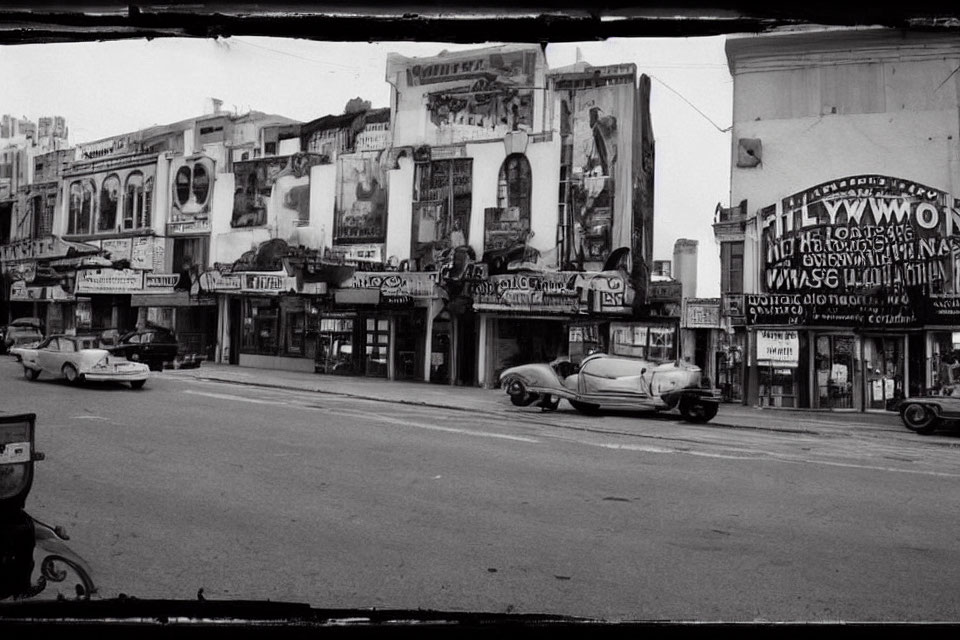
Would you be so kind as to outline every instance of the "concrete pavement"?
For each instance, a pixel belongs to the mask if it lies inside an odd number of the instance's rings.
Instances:
[[[244,385],[331,394],[362,399],[491,414],[504,416],[517,412],[536,413],[536,407],[519,409],[511,404],[508,397],[500,390],[405,381],[389,381],[373,378],[339,376],[246,367],[205,362],[197,369],[168,370],[159,375],[185,377]],[[909,432],[903,427],[898,415],[891,412],[834,412],[747,407],[735,404],[722,404],[718,415],[708,424],[720,427],[746,428],[798,433],[813,433],[829,435],[872,434],[887,437],[891,434],[913,438],[923,437]],[[928,442],[960,447],[960,432],[944,431],[944,438],[939,435],[927,437]]]

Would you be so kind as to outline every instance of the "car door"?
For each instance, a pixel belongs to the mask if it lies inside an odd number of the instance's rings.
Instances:
[[[43,371],[56,375],[60,375],[60,367],[58,363],[61,356],[60,351],[60,338],[52,338],[46,346],[37,350],[37,363]]]

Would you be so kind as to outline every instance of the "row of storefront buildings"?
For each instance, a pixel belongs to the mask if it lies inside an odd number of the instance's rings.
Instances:
[[[393,87],[390,107],[376,110],[359,102],[344,112],[305,123],[257,112],[240,115],[214,108],[199,117],[35,156],[30,177],[0,204],[0,257],[5,318],[40,316],[48,333],[130,328],[149,323],[175,328],[184,347],[221,363],[491,387],[501,369],[516,363],[567,358],[576,361],[594,349],[671,359],[679,356],[681,301],[677,287],[652,287],[654,145],[649,106],[650,81],[631,64],[598,67],[582,64],[549,70],[540,46],[494,46],[424,58],[388,57],[386,80]]]
[[[654,142],[649,109],[650,81],[632,65],[548,69],[539,46],[491,47],[424,58],[389,57],[385,76],[393,93],[388,109],[361,108],[303,123],[256,112],[240,116],[222,112],[37,156],[31,179],[0,204],[0,254],[6,317],[41,315],[51,331],[130,327],[147,321],[172,326],[189,346],[217,362],[492,387],[500,370],[513,364],[567,358],[575,362],[593,350],[697,362],[728,400],[749,405],[841,410],[878,410],[911,393],[954,393],[960,341],[960,110],[960,39],[941,33],[893,33],[880,29],[802,29],[728,38],[726,49],[733,85],[730,195],[712,214],[720,262],[720,298],[703,299],[653,267]]]

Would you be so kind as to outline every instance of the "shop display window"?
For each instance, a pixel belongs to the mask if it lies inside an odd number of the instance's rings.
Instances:
[[[319,325],[318,344],[315,372],[327,374],[350,375],[355,374],[354,359],[354,330],[355,318],[325,317],[320,319]]]
[[[798,385],[800,381],[795,368],[759,367],[759,394],[760,406],[779,407],[797,407]]]
[[[930,360],[930,370],[931,390],[937,395],[960,395],[960,332],[933,332],[931,336],[933,351]]]
[[[647,359],[657,361],[666,361],[675,360],[677,356],[676,326],[672,325],[654,325],[635,323],[611,323],[611,354]]]

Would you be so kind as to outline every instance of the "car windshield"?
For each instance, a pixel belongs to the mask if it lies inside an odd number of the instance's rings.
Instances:
[[[0,564],[27,575],[0,576],[0,615],[34,616],[22,600],[189,601],[199,619],[226,603],[298,603],[352,613],[357,624],[390,614],[391,625],[433,611],[576,616],[612,622],[960,622],[960,544],[960,34],[960,14],[904,19],[914,5],[899,6],[892,26],[878,7],[812,21],[822,2],[792,10],[758,2],[756,12],[641,6],[457,7],[415,2],[403,8],[205,9],[202,2],[0,14],[0,323],[0,413],[36,414],[36,442],[0,426],[0,483],[36,469],[24,505],[0,505]],[[64,546],[88,563],[97,592],[71,578],[82,565],[61,560]],[[104,610],[62,607],[72,621]],[[34,547],[9,542],[25,531]]]

